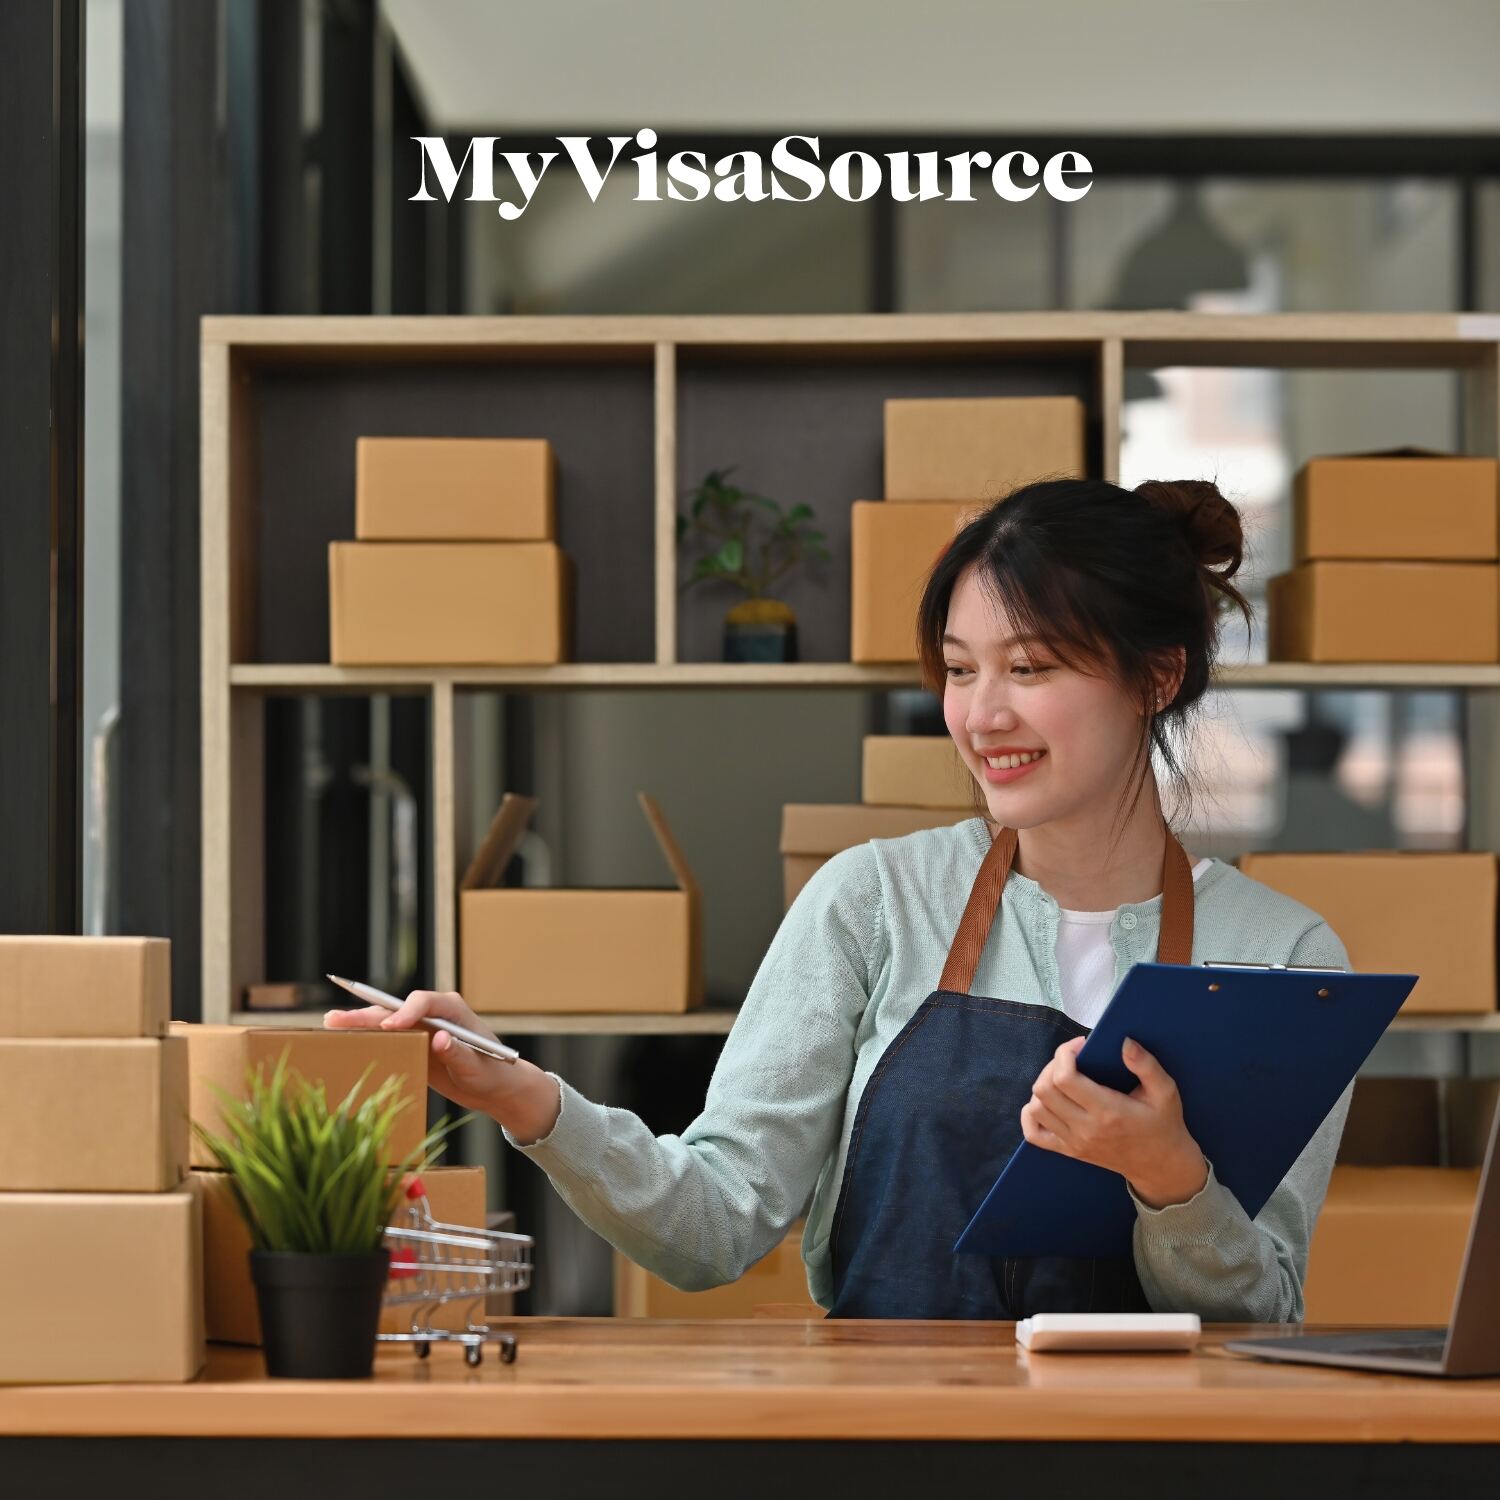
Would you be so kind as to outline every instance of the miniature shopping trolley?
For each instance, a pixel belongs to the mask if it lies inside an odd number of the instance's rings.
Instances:
[[[381,1342],[414,1345],[418,1357],[427,1358],[434,1342],[460,1343],[470,1366],[480,1365],[486,1341],[498,1343],[502,1361],[509,1364],[517,1357],[515,1336],[490,1329],[484,1307],[489,1295],[518,1292],[531,1286],[533,1238],[522,1234],[443,1223],[433,1218],[423,1182],[418,1176],[406,1186],[406,1204],[383,1234],[392,1257],[383,1304],[387,1308],[411,1309],[408,1328],[379,1334]],[[435,1327],[433,1320],[444,1307],[455,1307],[462,1317],[462,1328]]]

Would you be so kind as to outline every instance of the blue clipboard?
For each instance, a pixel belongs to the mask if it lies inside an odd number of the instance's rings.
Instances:
[[[1259,1212],[1338,1100],[1417,982],[1417,976],[1224,964],[1191,966],[1138,963],[1131,967],[1076,1058],[1080,1072],[1100,1083],[1130,1093],[1138,1083],[1121,1058],[1122,1041],[1129,1035],[1156,1056],[1178,1087],[1188,1129],[1222,1181],[1252,1218]],[[1025,1142],[1017,1148],[954,1247],[955,1252],[1010,1257],[1125,1257],[1131,1255],[1136,1210],[1122,1175]]]

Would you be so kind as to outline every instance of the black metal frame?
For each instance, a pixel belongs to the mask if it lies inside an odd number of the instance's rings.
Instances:
[[[0,882],[0,931],[76,933],[81,919],[81,777],[83,469],[83,293],[82,234],[84,58],[82,0],[15,0],[0,8],[0,57],[5,63],[0,95],[0,199],[8,206],[0,246],[0,476],[0,773],[0,844],[6,863]]]

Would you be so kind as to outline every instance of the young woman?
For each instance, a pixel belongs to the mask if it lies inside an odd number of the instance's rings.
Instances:
[[[1076,1053],[1129,964],[1216,960],[1348,967],[1343,945],[1317,914],[1212,858],[1190,862],[1165,821],[1155,764],[1177,775],[1182,728],[1209,685],[1222,609],[1249,610],[1233,581],[1244,546],[1238,513],[1209,482],[1144,483],[1132,491],[1091,479],[1026,485],[965,527],[934,566],[919,609],[918,634],[925,681],[942,696],[947,727],[982,796],[983,816],[839,852],[800,891],[769,946],[717,1065],[701,1115],[679,1136],[653,1137],[634,1114],[591,1102],[554,1074],[486,1059],[433,1035],[431,1085],[461,1105],[490,1113],[592,1229],[676,1287],[700,1289],[732,1280],[770,1250],[805,1210],[804,1257],[814,1298],[836,1316],[1012,1318],[1047,1310],[1173,1310],[1234,1322],[1300,1321],[1306,1255],[1349,1103],[1347,1092],[1254,1221],[1221,1183],[1186,1128],[1173,1079],[1134,1042],[1124,1056],[1139,1085],[1128,1096],[1093,1084],[1075,1069]],[[954,1242],[1021,1138],[1123,1174],[1138,1210],[1131,1257],[1113,1260],[1002,1260],[951,1252]],[[428,1013],[483,1027],[457,994],[415,992],[400,1011],[331,1012],[327,1025],[409,1028]]]

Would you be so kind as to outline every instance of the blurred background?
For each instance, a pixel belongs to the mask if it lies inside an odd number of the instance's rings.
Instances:
[[[929,0],[923,5],[557,1],[531,7],[466,0],[82,0],[85,566],[81,930],[171,933],[179,1015],[197,1008],[197,320],[203,313],[716,314],[1178,308],[1214,312],[1410,311],[1500,313],[1500,8],[1491,3],[1024,4]],[[857,801],[860,735],[941,729],[920,692],[473,694],[460,726],[461,850],[474,844],[505,788],[544,799],[526,854],[557,884],[664,884],[667,876],[634,800],[636,787],[658,792],[705,889],[709,1001],[729,1005],[742,996],[782,912],[776,836],[782,803]],[[1216,694],[1193,754],[1201,792],[1187,846],[1228,858],[1250,848],[1462,848],[1466,796],[1464,696],[1455,692],[1253,692]],[[393,979],[426,983],[427,938],[413,929],[428,848],[424,708],[417,698],[275,700],[267,724],[268,938],[275,977],[311,979],[328,953],[403,954]],[[635,203],[623,172],[591,204],[574,174],[556,174],[517,223],[481,203],[415,204],[418,135],[500,134],[513,151],[565,134],[631,133],[651,125],[662,151],[761,149],[788,132],[820,136],[824,162],[843,150],[1078,149],[1093,163],[1095,184],[1082,202],[866,203]],[[1211,477],[1243,508],[1252,534],[1250,596],[1287,564],[1290,476],[1308,455],[1407,444],[1460,445],[1459,380],[1449,373],[1191,369],[1130,372],[1120,479]],[[694,1117],[719,1044],[714,1038],[542,1038],[529,1054],[666,1131]],[[491,1164],[496,1193],[547,1246],[535,1311],[608,1312],[608,1254],[491,1133],[471,1132],[464,1149]],[[1465,1037],[1405,1034],[1383,1042],[1374,1070],[1473,1067]],[[1225,660],[1264,660],[1263,635],[1229,630]]]

